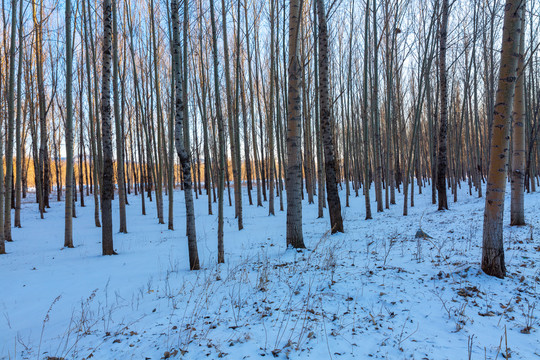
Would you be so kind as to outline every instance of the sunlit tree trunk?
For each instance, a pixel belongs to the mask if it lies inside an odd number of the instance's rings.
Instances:
[[[85,161],[84,137],[84,133],[83,96],[83,87],[79,85],[79,94],[78,98],[79,102],[79,120],[80,124],[79,129],[79,145],[78,143],[79,150],[78,154],[79,160],[79,173],[78,171],[79,181],[80,206],[85,208],[84,197],[84,177],[83,173]],[[80,70],[79,73],[79,84],[82,84],[82,75]],[[58,188],[63,188],[59,180],[59,184]],[[61,175],[57,178],[61,179]],[[75,183],[72,185],[75,186]]]
[[[505,195],[508,155],[508,138],[518,64],[520,36],[522,31],[521,12],[522,0],[506,0],[502,38],[502,47],[498,86],[496,96],[495,107],[493,108],[494,118],[487,185],[484,218],[482,254],[482,269],[486,274],[502,278],[506,275],[506,269],[504,255],[503,232],[504,203]]]
[[[6,147],[6,172],[5,183],[4,228],[4,241],[12,241],[11,234],[11,214],[12,192],[13,164],[13,144],[15,116],[15,60],[16,50],[17,4],[17,0],[12,0],[12,17],[9,65],[8,112],[6,138],[7,138]]]
[[[16,127],[15,133],[16,145],[16,171],[15,194],[15,212],[14,227],[21,228],[21,198],[22,176],[22,168],[23,164],[24,148],[21,136],[21,115],[24,119],[25,114],[22,114],[22,73],[23,53],[22,49],[23,45],[23,1],[19,1],[19,30],[18,34],[19,38],[18,41],[19,45],[18,60],[17,89],[17,104]]]
[[[525,225],[524,208],[524,191],[525,169],[525,99],[524,78],[525,78],[524,67],[525,37],[523,33],[520,39],[517,78],[515,88],[515,93],[513,101],[512,132],[512,162],[511,185],[511,225]],[[523,32],[525,28],[525,9],[522,12],[522,23],[521,28]]]

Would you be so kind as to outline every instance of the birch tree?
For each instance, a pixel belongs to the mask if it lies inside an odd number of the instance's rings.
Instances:
[[[103,0],[103,25],[102,60],[102,83],[101,106],[102,132],[102,151],[103,155],[102,174],[102,200],[101,204],[102,216],[102,249],[103,255],[116,255],[113,245],[112,202],[114,193],[113,172],[113,149],[112,145],[111,106],[111,73],[112,51],[112,28],[113,24],[112,15],[112,5],[111,0]]]
[[[171,17],[173,28],[173,71],[175,78],[175,144],[177,153],[180,159],[182,169],[186,211],[186,232],[188,239],[188,247],[190,267],[191,270],[199,270],[200,268],[197,245],[192,185],[191,174],[191,162],[189,154],[187,150],[184,146],[184,136],[183,132],[184,128],[183,122],[185,113],[184,108],[187,104],[184,103],[184,96],[183,92],[188,90],[184,87],[187,85],[182,76],[182,64],[180,63],[181,47],[179,27],[180,28],[178,0],[171,0]],[[188,26],[188,22],[184,22],[184,27]],[[188,7],[184,7],[185,13]],[[183,47],[187,47],[186,42]]]
[[[291,0],[289,6],[289,47],[288,68],[287,141],[287,177],[286,181],[287,203],[287,234],[286,238],[287,244],[297,248],[304,248],[302,228],[302,176],[301,153],[301,108],[300,77],[302,72],[298,54],[298,40],[300,29],[303,0]]]

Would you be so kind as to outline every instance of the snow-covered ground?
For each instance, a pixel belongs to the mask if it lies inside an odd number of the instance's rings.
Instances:
[[[92,197],[86,198],[86,208],[78,207],[73,226],[75,249],[63,249],[64,203],[52,202],[44,221],[39,218],[36,203],[26,202],[22,211],[22,229],[13,229],[14,242],[7,245],[8,254],[0,257],[0,359],[158,359],[163,358],[204,359],[226,358],[231,359],[289,358],[294,359],[501,359],[508,354],[514,359],[540,359],[539,313],[540,259],[540,194],[526,194],[526,219],[530,225],[520,228],[505,226],[505,242],[508,277],[503,280],[484,275],[479,268],[484,200],[466,194],[466,188],[460,190],[458,203],[450,203],[450,211],[438,212],[432,204],[429,188],[415,195],[415,207],[409,209],[409,216],[402,217],[402,194],[397,194],[398,204],[379,214],[373,202],[373,220],[365,221],[364,198],[351,197],[351,206],[343,209],[346,233],[329,236],[328,214],[317,220],[317,205],[304,204],[304,233],[307,250],[297,251],[285,247],[285,216],[276,200],[276,217],[269,217],[267,207],[248,206],[244,195],[244,230],[238,232],[233,208],[226,206],[225,231],[226,264],[216,265],[217,215],[207,216],[207,198],[203,195],[196,202],[198,248],[203,270],[189,272],[182,192],[175,192],[175,232],[157,223],[155,203],[146,202],[148,216],[141,215],[140,197],[129,196],[128,234],[115,234],[114,242],[119,256],[101,257],[101,231],[94,227]],[[415,239],[415,235],[420,226],[432,239]]]

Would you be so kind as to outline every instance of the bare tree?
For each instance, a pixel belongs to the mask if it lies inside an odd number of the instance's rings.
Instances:
[[[73,181],[74,177],[73,170],[73,111],[72,88],[72,58],[73,58],[71,34],[71,0],[66,0],[65,29],[66,35],[66,117],[65,121],[66,151],[66,176],[65,180],[66,186],[65,209],[65,223],[64,246],[68,248],[73,248],[73,231],[72,226],[73,208]]]
[[[218,176],[219,177],[218,184],[218,263],[224,263],[224,243],[223,234],[224,230],[223,207],[223,199],[225,175],[225,148],[224,129],[221,105],[219,82],[219,72],[217,40],[217,35],[214,5],[214,0],[210,0],[210,7],[212,32],[213,54],[215,97],[215,107],[218,130],[219,163]]]
[[[337,185],[336,167],[334,153],[334,147],[331,126],[332,116],[330,100],[329,77],[329,60],[328,35],[326,13],[323,0],[317,0],[318,16],[319,23],[318,27],[319,37],[319,78],[320,82],[319,86],[321,130],[324,148],[324,152],[326,179],[326,191],[331,223],[331,233],[344,232],[340,200]]]
[[[448,209],[447,201],[446,188],[447,160],[447,132],[448,122],[447,93],[447,76],[446,61],[447,39],[448,17],[449,7],[448,0],[442,0],[442,8],[441,21],[439,33],[439,42],[440,46],[439,61],[439,68],[440,104],[440,121],[437,166],[437,179],[438,201],[438,206],[439,210],[443,210]]]
[[[102,94],[101,107],[102,129],[103,162],[102,175],[102,201],[101,205],[102,213],[102,245],[103,255],[116,255],[113,245],[112,214],[112,208],[111,203],[114,195],[113,172],[113,159],[111,113],[111,73],[112,51],[112,28],[113,24],[112,17],[112,7],[111,0],[103,0],[103,29],[104,33],[102,47]]]
[[[302,71],[300,64],[298,53],[298,39],[300,31],[303,0],[291,0],[289,8],[289,50],[288,73],[288,96],[287,147],[287,176],[286,181],[287,203],[287,244],[297,248],[304,248],[302,225],[302,175],[301,152],[301,109],[300,78]]]
[[[115,1],[112,7],[113,25],[113,71],[112,75],[113,87],[114,109],[116,144],[117,166],[118,197],[119,207],[119,232],[123,233],[127,233],[127,228],[126,211],[125,207],[126,203],[124,171],[124,165],[123,146],[124,138],[122,120],[120,109],[120,104],[118,84],[119,73],[118,42],[117,5]]]
[[[515,88],[515,93],[513,101],[512,132],[512,155],[511,160],[512,164],[511,181],[511,216],[510,225],[525,225],[524,206],[525,159],[526,154],[525,147],[525,119],[526,121],[524,79],[525,75],[524,70],[525,34],[521,34],[520,39],[517,78]],[[523,6],[521,31],[525,30],[525,6]]]
[[[493,108],[494,118],[487,185],[484,218],[482,255],[482,269],[486,274],[502,278],[506,275],[506,269],[504,256],[503,233],[503,227],[504,205],[508,156],[508,136],[513,105],[513,100],[515,88],[519,54],[519,46],[522,29],[522,20],[521,22],[523,0],[506,0],[502,40],[501,64],[499,72],[498,88],[496,94],[495,108]]]

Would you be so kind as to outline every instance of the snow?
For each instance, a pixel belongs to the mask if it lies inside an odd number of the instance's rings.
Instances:
[[[307,250],[299,251],[285,248],[285,216],[276,201],[276,217],[268,216],[267,207],[249,206],[244,192],[244,230],[238,232],[233,208],[225,205],[225,264],[217,265],[217,215],[207,216],[207,199],[204,194],[195,201],[198,248],[203,270],[189,272],[185,231],[183,193],[175,191],[175,231],[167,231],[167,224],[158,224],[154,202],[147,202],[147,216],[141,215],[140,198],[130,194],[127,208],[128,234],[115,233],[114,244],[119,256],[101,257],[101,231],[94,226],[92,197],[85,198],[86,207],[77,206],[77,218],[73,221],[75,249],[63,249],[64,205],[54,201],[41,221],[36,204],[28,199],[22,210],[22,229],[13,229],[14,243],[6,243],[8,254],[0,257],[0,359],[42,359],[46,358],[85,359],[157,359],[166,358],[199,359],[261,359],[265,358],[316,359],[466,359],[471,341],[471,359],[501,359],[509,354],[516,359],[540,358],[539,322],[535,308],[539,301],[540,269],[539,223],[540,193],[526,194],[526,227],[504,227],[508,277],[503,280],[487,276],[479,270],[484,199],[468,195],[465,188],[459,190],[458,203],[450,203],[450,211],[438,212],[432,203],[429,187],[416,196],[408,217],[402,217],[402,194],[396,194],[397,204],[379,214],[373,204],[373,220],[365,221],[364,197],[351,197],[351,207],[344,208],[344,190],[341,194],[346,233],[330,236],[327,211],[324,219],[317,219],[317,205],[304,203],[303,226]],[[420,228],[433,238],[414,238]],[[115,231],[119,221],[115,214]]]

